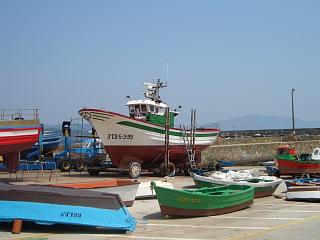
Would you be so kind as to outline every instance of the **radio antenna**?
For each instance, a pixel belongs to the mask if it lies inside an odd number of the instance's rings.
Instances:
[[[166,83],[168,80],[168,73],[169,75],[168,70],[169,66],[168,65],[168,61],[166,64]]]

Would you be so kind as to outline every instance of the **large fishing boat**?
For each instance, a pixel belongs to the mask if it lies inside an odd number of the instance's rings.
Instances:
[[[189,157],[185,142],[193,142],[194,161],[198,164],[201,160],[201,151],[207,148],[215,142],[220,130],[216,128],[195,128],[192,130],[186,130],[183,127],[179,128],[174,128],[174,118],[180,113],[177,111],[168,111],[168,105],[162,101],[159,94],[159,90],[167,85],[158,80],[156,83],[144,83],[147,87],[144,100],[131,100],[126,103],[129,109],[129,116],[104,110],[83,108],[79,111],[79,115],[88,121],[96,130],[98,135],[105,146],[108,154],[116,167],[122,169],[129,169],[130,176],[136,176],[140,175],[141,167],[145,169],[163,166],[165,155],[165,147],[166,131],[169,141],[169,158],[171,170],[177,168],[186,170]]]
[[[31,148],[39,139],[39,135],[41,130],[41,126],[39,122],[37,109],[5,109],[0,114],[0,153],[6,166],[8,171],[14,171],[17,167],[19,163],[19,155],[21,151]]]

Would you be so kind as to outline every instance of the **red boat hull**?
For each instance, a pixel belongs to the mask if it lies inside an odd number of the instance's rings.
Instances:
[[[277,159],[277,162],[279,170],[281,174],[295,174],[314,173],[320,173],[320,160],[319,162],[315,162],[305,161],[307,162],[291,160]]]
[[[164,162],[164,158],[165,150],[164,146],[107,146],[106,150],[113,163],[117,167],[126,169],[129,165],[130,162],[138,162],[143,168],[146,167],[146,168],[159,165]],[[171,145],[169,152],[169,161],[175,164],[176,167],[185,167],[188,160],[188,156],[186,151],[186,147],[182,145]],[[195,159],[196,163],[201,162],[201,151],[209,147],[210,146],[204,145],[196,145],[196,154]]]
[[[0,156],[1,154],[5,165],[7,166],[7,170],[11,172],[12,171],[16,170],[19,164],[19,152],[30,148],[38,141],[41,128],[41,126],[37,126],[31,127],[25,127],[27,128],[16,127],[0,129]]]
[[[38,127],[26,128],[18,128],[0,129],[0,155],[1,155],[14,152],[19,152],[27,149],[32,147],[34,143],[38,142],[40,130],[41,128],[37,126]]]

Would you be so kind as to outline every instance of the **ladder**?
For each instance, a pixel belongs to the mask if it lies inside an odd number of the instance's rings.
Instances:
[[[189,162],[191,169],[195,169],[196,168],[195,155],[195,109],[192,109],[191,112],[191,126],[190,131],[188,134],[185,126],[180,126],[181,131],[183,140],[185,145],[188,157]]]

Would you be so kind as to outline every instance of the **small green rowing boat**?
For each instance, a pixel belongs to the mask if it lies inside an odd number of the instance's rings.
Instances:
[[[152,185],[156,193],[162,215],[181,216],[188,216],[192,217],[201,216],[207,216],[223,214],[240,210],[250,206],[253,202],[254,192],[254,188],[250,186],[240,186],[235,185],[219,187],[203,188],[195,190],[179,190],[160,187],[153,183]]]

